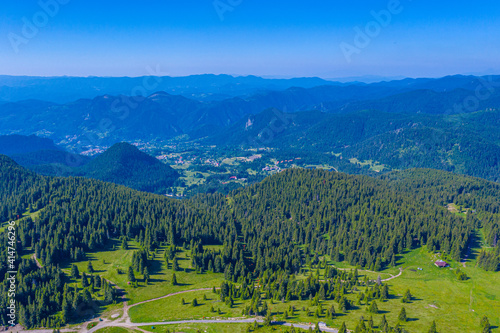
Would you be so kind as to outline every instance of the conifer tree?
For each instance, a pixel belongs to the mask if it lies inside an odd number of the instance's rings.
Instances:
[[[128,280],[131,282],[135,282],[136,280],[133,268],[131,267],[133,266],[129,266],[128,269]]]
[[[94,272],[93,265],[92,267],[92,263],[93,262],[89,261],[88,260],[87,271],[89,274],[93,274]]]
[[[71,278],[72,276],[75,280],[76,279],[80,277],[80,274],[77,266],[73,264],[72,263],[71,270]]]
[[[406,322],[407,320],[407,316],[406,311],[404,307],[402,307],[400,312],[398,316],[398,320],[402,322]]]
[[[437,322],[433,321],[429,330],[428,333],[437,333],[437,330],[436,323]]]

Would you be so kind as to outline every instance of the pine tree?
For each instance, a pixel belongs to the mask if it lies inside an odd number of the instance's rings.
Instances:
[[[130,267],[129,265],[128,270],[128,279],[130,282],[134,282],[136,281],[134,271],[131,265]]]
[[[347,333],[347,330],[345,322],[343,322],[339,331],[337,332],[340,333]]]
[[[126,250],[128,249],[128,244],[126,239],[125,236],[122,240],[121,247],[121,249]]]
[[[93,262],[89,261],[88,260],[87,271],[89,274],[93,274],[94,272],[93,265],[92,267],[92,263]]]
[[[380,329],[384,331],[385,331],[388,326],[388,323],[385,315],[385,313],[382,317],[381,321],[378,327]]]
[[[76,279],[80,277],[80,274],[77,266],[73,264],[71,268],[71,278],[72,276],[75,280]]]
[[[86,276],[85,272],[82,272],[82,287],[84,288],[88,287],[89,284]]]
[[[480,326],[481,330],[482,333],[490,333],[491,331],[491,326],[489,322],[489,320],[487,316],[483,316],[480,322]]]
[[[105,291],[104,295],[105,299],[105,302],[110,303],[114,303],[115,299],[115,294],[114,289],[110,286],[108,286]]]
[[[146,284],[148,284],[148,282],[150,278],[149,271],[147,266],[145,266],[144,269],[143,277]]]
[[[334,305],[332,304],[328,311],[328,318],[330,319],[334,319],[335,317],[335,313],[336,315]]]
[[[398,320],[402,322],[406,322],[407,320],[407,316],[406,311],[404,307],[402,307],[400,312],[398,316]]]
[[[370,316],[368,323],[368,327],[371,329],[375,328],[374,327],[373,316]]]
[[[436,323],[437,322],[433,321],[429,330],[428,333],[437,333],[437,330]]]
[[[179,271],[180,269],[178,262],[178,259],[175,257],[173,260],[172,270],[175,271]]]
[[[192,306],[194,307],[198,306],[198,303],[196,298],[194,298],[191,303]]]
[[[373,301],[369,307],[368,310],[370,313],[377,314],[379,312],[378,307],[376,301]]]
[[[177,280],[176,275],[177,274],[173,273],[171,283],[174,287],[175,286],[178,284]]]
[[[64,324],[69,323],[71,316],[71,306],[72,305],[68,304],[66,297],[63,298],[62,307],[62,319]]]
[[[403,297],[402,300],[403,303],[407,303],[411,302],[412,296],[412,295],[409,289],[408,288],[405,292]]]

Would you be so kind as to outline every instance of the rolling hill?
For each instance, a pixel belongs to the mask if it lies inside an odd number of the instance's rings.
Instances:
[[[178,172],[151,156],[141,151],[134,146],[127,143],[118,143],[111,147],[102,154],[98,156],[83,167],[73,169],[73,175],[96,179],[104,181],[127,186],[137,190],[156,193],[166,193],[168,188],[172,186],[179,176]]]
[[[316,321],[322,320],[332,327],[339,327],[344,320],[352,328],[368,313],[382,326],[402,325],[412,331],[430,326],[434,319],[444,331],[475,331],[482,316],[487,315],[494,325],[498,325],[498,266],[499,260],[500,186],[494,182],[427,169],[413,169],[376,178],[318,170],[291,169],[267,178],[260,183],[223,195],[203,195],[187,200],[176,200],[92,179],[40,176],[21,167],[3,154],[0,158],[0,215],[2,220],[15,219],[17,214],[26,216],[16,221],[19,238],[15,251],[25,256],[19,260],[18,286],[23,292],[16,299],[22,325],[27,328],[64,326],[84,321],[79,308],[89,309],[84,313],[101,316],[103,310],[121,311],[115,303],[122,301],[113,285],[101,277],[112,277],[127,296],[148,295],[151,302],[140,304],[130,312],[132,320],[198,318],[222,315],[209,309],[210,300],[227,299],[228,304],[218,301],[227,315],[254,319],[256,315],[279,318],[291,323],[306,322],[316,310]],[[200,303],[188,306],[180,297],[168,306],[158,306],[154,299],[169,293],[205,291],[206,295],[199,294]],[[451,269],[437,269],[432,262],[439,256],[451,264]],[[398,321],[398,313],[403,305],[414,320]],[[450,203],[462,207],[456,214],[448,208]],[[6,308],[0,309],[2,325],[6,323]],[[129,148],[120,144],[108,156]],[[203,283],[206,279],[219,284],[221,290],[211,291],[218,286]],[[6,246],[0,253],[0,257],[6,260],[8,251]],[[394,276],[377,282],[377,275]],[[7,302],[7,293],[1,293],[0,302]],[[32,258],[34,253],[43,266],[39,267]],[[0,273],[6,274],[7,265],[0,265]],[[10,282],[5,278],[0,284],[5,289]],[[208,289],[196,289],[193,280]],[[475,312],[468,309],[471,296]],[[193,294],[181,295],[192,300]],[[125,267],[129,274],[118,272]],[[254,287],[256,280],[262,288]]]

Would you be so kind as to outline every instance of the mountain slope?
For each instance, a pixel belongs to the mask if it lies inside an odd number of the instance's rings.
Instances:
[[[140,151],[134,146],[127,143],[117,143],[83,167],[75,169],[74,175],[92,178],[123,185],[142,191],[157,193],[165,193],[168,187],[171,187],[178,178],[179,174],[169,166],[162,163],[153,157]]]
[[[300,112],[292,114],[284,114],[276,110],[248,116],[220,133],[204,140],[207,144],[228,145],[238,145],[256,147],[271,147],[283,150],[298,150],[321,153],[341,153],[344,158],[377,161],[384,164],[389,168],[399,169],[414,168],[432,168],[470,175],[496,181],[500,181],[500,110],[484,111],[466,114],[450,115],[410,113],[391,113],[375,111],[362,111],[345,114],[331,114],[316,112]]]
[[[455,108],[455,105],[463,105],[467,98],[475,95],[475,91],[459,88],[451,90],[437,91],[422,88],[410,90],[402,85],[377,85],[326,85],[309,88],[292,87],[284,90],[270,91],[266,90],[243,96],[229,98],[224,100],[203,102],[164,92],[157,92],[145,98],[120,95],[105,95],[89,99],[83,99],[60,105],[38,101],[25,101],[0,105],[0,133],[32,134],[41,133],[54,139],[57,143],[73,149],[77,143],[81,145],[108,146],[121,141],[151,140],[158,139],[164,140],[188,134],[193,138],[199,138],[232,125],[248,115],[257,114],[269,108],[276,108],[288,113],[315,110],[323,112],[344,114],[364,110],[374,110],[396,113],[452,114],[459,112],[470,112],[479,109],[494,108],[500,104],[500,94],[495,91],[487,98],[483,98],[472,108]],[[458,85],[451,82],[449,86],[454,87]],[[446,87],[444,83],[439,88]]]
[[[19,135],[4,135],[0,137],[0,154],[9,155],[30,153],[35,152],[41,150],[57,150],[61,151],[62,149],[54,144],[52,140],[45,138],[38,137],[34,135],[27,136]]]

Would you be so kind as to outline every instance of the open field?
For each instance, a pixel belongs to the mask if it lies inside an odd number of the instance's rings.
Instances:
[[[286,329],[282,327],[267,327],[259,324],[258,328],[254,329],[254,324],[226,323],[192,323],[188,324],[164,325],[154,326],[154,330],[151,326],[140,326],[139,328],[146,331],[157,333],[164,333],[168,329],[172,332],[176,332],[195,333],[199,332],[214,333],[243,333],[247,332],[247,328],[251,327],[250,332],[260,333],[275,332],[282,332]],[[308,331],[295,328],[295,332],[306,332]]]
[[[180,271],[175,272],[177,277],[178,285],[174,286],[171,285],[171,279],[173,272],[171,268],[167,268],[163,256],[164,248],[160,249],[150,262],[150,280],[147,287],[142,279],[142,275],[136,273],[136,277],[139,281],[137,289],[128,284],[127,271],[132,262],[132,256],[137,247],[134,241],[128,242],[129,249],[124,250],[119,247],[119,243],[116,239],[114,242],[114,250],[111,246],[107,251],[96,252],[87,254],[88,260],[91,260],[95,273],[100,275],[104,278],[117,284],[120,288],[124,289],[127,295],[128,304],[133,304],[142,301],[166,295],[174,292],[193,289],[204,288],[211,288],[214,286],[219,286],[223,279],[223,274],[208,273],[198,274],[191,267],[191,262],[186,251],[182,251],[176,254],[179,260]],[[87,272],[88,261],[75,262],[81,272]],[[62,267],[68,274],[70,270],[70,265]],[[122,273],[118,273],[119,268]]]
[[[140,332],[139,330],[135,330],[121,327],[106,327],[104,328],[98,329],[98,330],[94,332],[98,333],[136,333]]]
[[[350,163],[358,165],[362,167],[367,166],[369,166],[369,169],[376,172],[380,172],[384,170],[385,168],[385,166],[376,161],[369,160],[365,161],[360,161],[356,158],[353,158],[349,159]]]
[[[498,311],[500,307],[500,293],[498,285],[498,273],[487,272],[475,267],[471,261],[464,270],[471,279],[459,282],[454,273],[459,264],[451,262],[452,268],[439,269],[433,263],[435,258],[423,248],[410,252],[405,255],[402,266],[405,270],[401,276],[388,281],[391,297],[386,302],[377,302],[380,313],[372,316],[376,326],[381,321],[382,315],[386,315],[389,325],[394,326],[398,321],[398,315],[403,305],[406,309],[409,321],[403,324],[409,332],[419,332],[430,327],[432,320],[436,320],[439,332],[469,332],[477,330],[482,315],[487,315],[495,332],[500,323]],[[210,291],[197,291],[139,305],[130,309],[130,315],[133,322],[161,321],[179,319],[227,318],[242,317],[241,311],[250,301],[236,301],[233,309],[218,300],[218,296]],[[289,322],[304,323],[323,321],[332,327],[339,327],[344,320],[349,329],[354,329],[361,316],[368,320],[370,314],[366,312],[366,306],[363,302],[347,313],[338,315],[334,320],[327,319],[325,315],[321,315],[317,318],[306,314],[308,308],[313,314],[318,307],[310,305],[309,301],[272,302],[267,300],[275,320],[285,320],[284,314],[291,306],[296,308],[294,315],[285,319]],[[410,304],[401,304],[401,295],[409,288],[414,296],[414,300]],[[323,309],[327,309],[333,304],[338,312],[338,304],[330,300],[322,302]],[[356,304],[357,291],[346,296]],[[193,298],[197,298],[199,304],[196,308],[190,304]],[[221,315],[210,311],[212,305],[216,311],[220,307]],[[368,273],[372,279],[378,273]],[[184,297],[186,305],[180,304]],[[203,301],[203,295],[207,296],[207,301]],[[392,275],[395,269],[389,269]],[[360,271],[361,277],[364,271]]]

